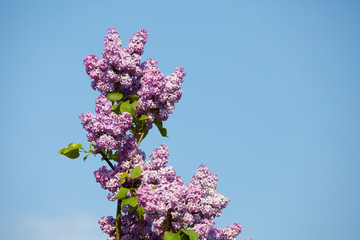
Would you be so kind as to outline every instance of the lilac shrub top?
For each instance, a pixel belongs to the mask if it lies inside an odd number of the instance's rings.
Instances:
[[[127,47],[121,48],[122,43],[116,29],[110,28],[106,37],[105,44],[105,48],[101,59],[94,55],[85,56],[84,63],[87,73],[93,80],[91,85],[93,89],[105,94],[115,91],[117,88],[122,91],[127,95],[135,95],[139,97],[139,107],[136,113],[148,115],[152,121],[156,117],[161,121],[165,121],[174,110],[174,104],[180,100],[182,93],[181,86],[185,73],[183,68],[176,68],[173,74],[165,77],[158,68],[158,64],[154,59],[150,59],[145,62],[141,63],[141,55],[147,39],[147,31],[143,29],[134,34]],[[157,111],[150,111],[155,109]]]
[[[131,167],[140,166],[142,170],[141,180],[138,189],[136,193],[139,199],[139,205],[144,207],[145,213],[145,225],[150,227],[146,230],[146,239],[162,239],[164,232],[164,227],[170,229],[177,231],[187,225],[196,231],[199,235],[199,239],[235,239],[237,235],[241,232],[241,226],[239,222],[224,229],[214,228],[214,218],[220,215],[222,210],[228,203],[229,199],[216,192],[217,184],[218,179],[215,174],[211,173],[206,165],[201,165],[189,183],[185,185],[180,176],[169,166],[167,166],[169,153],[168,148],[164,143],[150,155],[150,161],[145,162],[143,151],[138,155],[135,162]],[[124,174],[127,168],[118,168],[115,170],[107,170],[105,166],[94,172],[97,183],[98,181],[104,189],[111,191],[107,198],[111,201],[114,201],[117,194],[123,186],[120,183],[119,173]],[[104,217],[99,222],[102,226],[104,232],[109,233],[108,229],[114,229],[109,239],[114,239],[115,228],[114,221],[110,221],[111,217]],[[129,228],[135,231],[128,231],[125,239],[142,239],[137,230],[135,221]],[[103,225],[104,221],[108,224]]]
[[[167,130],[163,127],[163,123],[174,110],[174,104],[178,102],[182,95],[181,85],[186,74],[182,67],[178,68],[169,76],[164,76],[158,66],[158,62],[153,59],[149,59],[143,62],[141,57],[147,38],[147,31],[143,29],[134,34],[127,47],[122,47],[122,42],[116,29],[110,28],[106,36],[105,47],[101,58],[94,55],[85,56],[84,61],[86,71],[92,80],[91,85],[93,89],[99,91],[100,95],[96,99],[95,115],[89,112],[80,115],[81,123],[88,133],[87,138],[90,143],[90,150],[84,150],[80,144],[71,143],[68,148],[63,149],[58,152],[70,158],[75,158],[79,156],[79,151],[89,154],[101,155],[110,167],[104,166],[94,172],[95,178],[102,188],[109,191],[108,201],[117,201],[117,210],[116,217],[104,217],[99,220],[100,227],[103,232],[109,235],[108,240],[123,239],[186,239],[233,240],[241,231],[241,223],[235,223],[223,229],[215,228],[214,218],[219,216],[230,200],[216,191],[218,179],[216,175],[210,172],[206,165],[201,165],[193,176],[191,181],[186,184],[168,163],[169,151],[167,146],[163,144],[152,153],[147,162],[145,154],[139,147],[140,143],[146,136],[149,131],[155,124],[162,136],[167,136]]]

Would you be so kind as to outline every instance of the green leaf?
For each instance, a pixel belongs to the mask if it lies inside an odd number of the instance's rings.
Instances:
[[[78,149],[74,149],[74,150],[69,151],[63,154],[65,155],[65,156],[71,159],[75,159],[79,157],[80,156],[79,151]]]
[[[81,144],[71,143],[68,146],[68,148],[64,148],[59,151],[59,153],[69,158],[74,159],[80,156],[79,151],[80,148],[82,148],[82,146]]]
[[[135,109],[133,109],[137,106],[139,106],[139,103],[136,101],[134,101],[134,102],[130,104],[130,100],[127,101],[122,103],[121,103],[120,107],[120,111],[123,113],[125,112],[129,112],[134,118],[135,114]]]
[[[134,207],[130,206],[128,212],[131,213],[135,210],[136,210],[136,207]]]
[[[133,207],[136,207],[138,204],[138,198],[136,197],[129,197],[131,198],[126,198],[122,200],[121,205],[121,209],[124,207],[122,206],[129,205]]]
[[[124,173],[126,174],[119,174],[119,177],[122,178],[128,178],[128,170]]]
[[[126,96],[128,97],[134,100],[134,101],[138,101],[139,99],[139,97],[134,95],[130,95]]]
[[[189,236],[185,234],[181,235],[181,240],[190,240]]]
[[[144,216],[144,214],[147,212],[143,209],[145,208],[141,206],[138,206],[134,207],[130,206],[128,212],[131,213],[134,211],[136,211],[138,216],[140,220],[143,220]]]
[[[181,240],[179,233],[174,233],[170,231],[166,231],[164,235],[163,240]]]
[[[78,149],[82,148],[82,145],[81,144],[71,143],[68,145],[69,150],[70,149]]]
[[[64,148],[58,151],[59,154],[63,154],[65,151],[66,150],[69,148]]]
[[[120,105],[120,110],[122,113],[127,112],[128,112],[132,115],[134,116],[135,115],[135,111],[134,110],[131,106],[129,99],[128,101],[124,102]]]
[[[179,232],[181,232],[185,234],[181,237],[184,237],[184,238],[181,239],[185,239],[184,240],[186,239],[193,240],[198,240],[198,233],[197,233],[193,230],[191,229],[187,230],[183,229],[179,229]],[[188,238],[187,238],[183,236],[185,235],[188,236]]]
[[[117,150],[114,154],[111,152],[109,154],[109,159],[111,159],[115,161],[117,161],[117,160],[119,153]]]
[[[86,155],[83,159],[85,162],[88,156],[89,156],[89,155],[90,154]]]
[[[107,94],[107,99],[111,100],[112,101],[118,101],[122,99],[123,98],[123,94],[121,93],[116,92],[112,92]]]
[[[160,132],[163,137],[167,137],[167,129],[165,128],[163,128],[163,124],[161,120],[160,122],[159,120],[155,118],[154,121],[155,125],[156,125]]]
[[[143,121],[149,118],[149,117],[145,115],[140,115],[142,116],[138,119],[141,121]]]
[[[141,174],[141,170],[140,166],[136,166],[135,168],[130,171],[131,178],[134,179],[138,178]]]
[[[155,189],[153,190],[157,189],[157,186],[153,186],[152,189]]]
[[[140,206],[141,207],[138,206],[136,210],[141,221],[144,217],[144,215],[146,212],[144,209],[144,207]]]
[[[119,113],[120,112],[120,108],[121,102],[112,106],[112,111],[116,113]]]
[[[136,106],[140,106],[139,105],[138,101],[134,100],[132,104],[131,102],[131,105],[134,109]]]
[[[124,198],[126,197],[128,192],[129,192],[129,189],[127,188],[121,188],[115,199],[119,199]]]
[[[80,156],[79,151],[79,149],[64,148],[60,150],[59,153],[69,158],[74,159]]]
[[[121,179],[120,184],[121,184],[125,183],[127,178],[128,178],[128,170],[124,173],[126,174],[119,174],[119,176]]]

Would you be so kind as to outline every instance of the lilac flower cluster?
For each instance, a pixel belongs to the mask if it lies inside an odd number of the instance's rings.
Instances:
[[[185,185],[180,176],[169,166],[167,166],[169,153],[167,146],[163,144],[150,155],[150,161],[145,162],[143,152],[139,154],[135,163],[129,167],[133,167],[137,165],[141,166],[142,171],[140,184],[136,193],[139,199],[139,205],[144,207],[146,212],[143,224],[147,226],[144,230],[149,239],[162,239],[165,230],[169,230],[176,231],[187,226],[195,230],[199,235],[199,239],[221,239],[234,240],[241,231],[241,227],[240,223],[236,223],[224,229],[214,228],[215,223],[214,218],[220,216],[222,210],[227,206],[229,199],[216,192],[218,179],[215,174],[211,173],[206,165],[201,165],[189,183]],[[119,173],[122,174],[129,168],[118,168],[114,170],[107,170],[105,166],[95,172],[95,177],[102,187],[110,191],[109,200],[114,200],[114,195],[123,187],[120,183]],[[142,239],[134,237],[139,232],[135,230],[138,226],[137,223],[131,220],[126,228],[129,239]],[[127,218],[132,219],[134,218],[131,214]],[[134,229],[132,232],[128,229]]]
[[[115,28],[110,28],[106,37],[105,44],[105,48],[101,59],[94,55],[89,55],[84,58],[84,63],[87,73],[93,80],[91,86],[96,90],[105,95],[110,92],[116,91],[120,91],[126,95],[135,95],[139,97],[139,106],[137,110],[137,114],[146,114],[149,118],[149,123],[153,122],[155,118],[161,121],[165,121],[174,110],[174,104],[178,102],[182,95],[181,85],[186,74],[183,67],[176,68],[173,74],[165,77],[160,71],[157,63],[154,59],[150,59],[145,62],[141,63],[141,57],[147,38],[147,31],[143,29],[135,33],[128,46],[121,48],[122,43],[118,33]]]
[[[106,166],[104,166],[95,171],[94,174],[96,180],[104,190],[108,190],[110,192],[107,197],[109,201],[115,201],[115,198],[121,188],[124,187],[120,182],[121,182],[121,178],[120,178],[119,174],[125,174],[127,170],[144,163],[145,159],[145,153],[138,149],[131,163],[128,161],[123,161],[122,164],[117,164],[114,168],[109,170]]]
[[[101,59],[94,55],[86,56],[84,60],[86,71],[92,80],[91,86],[101,94],[96,100],[95,114],[88,112],[80,116],[82,125],[87,132],[88,141],[94,143],[94,154],[100,154],[109,163],[111,170],[104,166],[94,172],[95,178],[102,188],[109,191],[108,199],[114,202],[121,189],[136,189],[125,193],[129,197],[137,196],[138,206],[144,209],[143,218],[127,205],[122,208],[121,217],[121,226],[116,227],[116,220],[112,217],[104,217],[99,220],[101,230],[109,236],[108,240],[117,240],[116,231],[121,231],[121,240],[140,239],[162,239],[166,231],[176,232],[182,229],[192,229],[197,233],[200,240],[235,240],[242,227],[239,222],[222,229],[214,227],[215,223],[214,218],[219,216],[230,200],[216,191],[218,179],[216,175],[210,172],[206,165],[201,165],[194,175],[189,183],[185,184],[181,178],[168,164],[169,151],[167,145],[162,145],[149,156],[150,160],[146,162],[146,155],[138,147],[145,132],[149,130],[155,121],[166,121],[168,117],[174,110],[174,104],[178,102],[182,95],[181,86],[186,73],[182,67],[178,68],[169,76],[164,76],[159,69],[158,64],[153,58],[141,63],[141,57],[147,38],[147,31],[143,29],[134,34],[127,47],[122,47],[122,42],[116,29],[110,28],[106,36],[105,47]],[[132,110],[136,112],[116,111],[115,104],[126,103],[131,104],[137,101],[138,105]],[[141,170],[141,175],[135,178],[127,177],[129,172],[138,166]],[[112,92],[119,94],[126,100],[122,101],[118,100],[110,101],[107,97]],[[116,161],[115,166],[110,163],[109,158]],[[145,120],[139,119],[145,115]]]
[[[111,216],[107,216],[109,217],[104,217],[99,220],[98,222],[100,225],[100,229],[105,233],[109,235],[109,238],[106,240],[115,240],[116,238],[116,234],[115,219]]]
[[[140,204],[145,208],[146,212],[150,215],[154,222],[153,229],[156,236],[161,237],[164,230],[164,226],[167,226],[167,230],[178,230],[187,226],[195,230],[199,235],[199,239],[207,239],[210,232],[213,228],[215,223],[213,219],[221,214],[221,211],[227,206],[229,199],[224,197],[222,194],[216,192],[217,184],[218,179],[215,174],[211,173],[206,165],[201,165],[188,184],[184,186],[184,182],[181,178],[171,167],[167,166],[169,152],[166,145],[162,145],[153,152],[150,156],[150,161],[143,164],[143,175],[142,182],[137,192]],[[226,238],[216,238],[219,239],[234,239],[240,232],[242,228],[236,228],[239,224],[229,226],[236,234],[230,235]],[[225,228],[223,231],[228,232]]]
[[[220,240],[227,239],[236,239],[236,237],[241,231],[242,226],[241,225],[240,223],[234,223],[234,224],[227,227],[223,229],[219,228],[214,228],[209,231],[207,238],[207,240],[215,240],[222,239]],[[251,240],[253,239],[248,239]]]
[[[110,102],[104,95],[100,95],[96,100],[96,106],[95,110],[97,114],[93,114],[89,112],[85,114],[81,114],[80,117],[84,129],[88,131],[87,137],[89,142],[95,142],[95,152],[99,152],[105,149],[112,150],[122,150],[125,145],[126,148],[129,144],[128,142],[129,136],[125,133],[128,131],[132,124],[133,119],[130,113],[126,112],[120,115],[117,114],[111,111],[112,110],[112,106]]]
[[[139,97],[140,95],[139,104],[140,104],[139,111],[140,114],[144,114],[149,112],[152,119],[157,118],[162,121],[166,121],[169,113],[170,115],[174,110],[174,103],[177,103],[180,99],[182,95],[182,91],[181,86],[185,73],[184,68],[176,68],[174,72],[171,76],[164,76],[161,72],[158,67],[158,63],[153,59],[148,59],[142,66],[143,70],[142,75],[140,79],[141,87],[137,94]]]
[[[147,33],[144,29],[137,32],[130,41],[128,46],[124,48],[121,48],[122,42],[116,28],[110,28],[106,36],[105,47],[101,60],[95,55],[89,55],[84,58],[84,64],[86,67],[87,74],[93,79],[92,86],[93,89],[105,94],[116,90],[116,85],[122,85],[122,88],[128,90],[128,92],[132,90],[132,88],[137,89],[139,88],[137,77],[139,77],[142,71],[140,67],[141,57],[142,52],[147,39]]]

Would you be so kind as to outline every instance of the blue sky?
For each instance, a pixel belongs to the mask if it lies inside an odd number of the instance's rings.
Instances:
[[[170,151],[170,164],[187,182],[202,162],[220,177],[218,190],[232,200],[216,223],[221,228],[238,221],[245,227],[237,239],[272,240],[357,239],[360,219],[360,127],[360,65],[360,2],[343,0],[291,1],[135,1],[14,1],[1,1],[0,8],[2,95],[1,134],[0,143],[3,147],[1,162],[0,232],[3,239],[52,240],[98,240],[107,238],[99,229],[97,221],[100,217],[114,214],[116,207],[105,198],[107,194],[95,181],[92,172],[102,165],[99,159],[69,160],[56,152],[71,142],[86,143],[86,134],[77,118],[81,112],[94,111],[94,100],[97,95],[90,87],[90,81],[82,64],[83,57],[90,54],[100,55],[104,47],[103,42],[107,28],[114,27],[118,30],[125,46],[132,34],[142,28],[148,29],[149,35],[143,59],[155,58],[164,74],[171,74],[175,67],[183,66],[187,73],[183,87],[184,95],[166,124],[170,138],[164,139],[155,131],[151,132],[141,147],[148,155],[162,143],[168,144]]]

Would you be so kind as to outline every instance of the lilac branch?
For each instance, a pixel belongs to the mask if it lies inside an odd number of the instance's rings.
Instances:
[[[101,151],[100,153],[103,158],[108,164],[112,170],[114,170],[114,166],[113,165],[110,161],[105,153]]]

